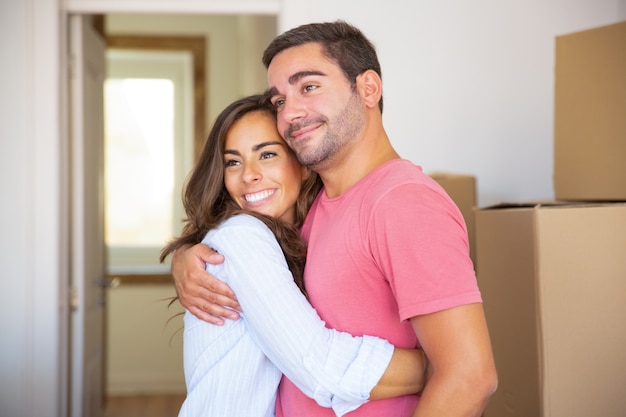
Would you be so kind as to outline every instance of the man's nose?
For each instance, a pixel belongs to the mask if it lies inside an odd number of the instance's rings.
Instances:
[[[290,97],[286,99],[281,110],[278,114],[278,117],[285,123],[290,124],[295,122],[301,119],[306,117],[306,107],[304,101],[296,97]]]

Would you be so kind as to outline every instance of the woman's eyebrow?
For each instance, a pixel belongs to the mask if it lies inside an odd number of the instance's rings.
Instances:
[[[282,147],[282,142],[278,141],[267,141],[269,142],[265,142],[255,145],[253,148],[254,151],[257,151],[265,147],[273,145],[281,145]]]
[[[279,141],[267,141],[269,142],[264,142],[254,145],[252,149],[254,151],[258,151],[263,148],[269,146],[276,145],[283,146],[283,143]],[[241,154],[238,150],[230,149],[225,149],[224,152],[225,156],[227,154],[238,156],[241,156]]]

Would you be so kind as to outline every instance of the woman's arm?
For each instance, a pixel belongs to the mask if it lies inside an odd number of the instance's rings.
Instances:
[[[420,351],[395,349],[386,341],[371,336],[354,337],[346,333],[328,329],[294,283],[279,246],[271,232],[258,220],[248,216],[239,216],[231,219],[216,233],[212,234],[210,244],[225,256],[224,267],[229,284],[237,295],[254,340],[273,363],[306,394],[324,406],[332,406],[352,404],[352,410],[368,400],[371,390],[372,398],[385,398],[419,392],[423,385],[423,357]]]

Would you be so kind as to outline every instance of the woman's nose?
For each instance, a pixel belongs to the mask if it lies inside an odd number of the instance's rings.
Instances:
[[[249,163],[245,165],[243,175],[243,181],[247,183],[254,182],[260,180],[262,177],[261,171],[256,164],[250,163]]]

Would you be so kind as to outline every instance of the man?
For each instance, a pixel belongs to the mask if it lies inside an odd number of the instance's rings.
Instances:
[[[469,252],[467,232],[460,212],[443,190],[418,167],[400,158],[392,146],[382,124],[382,84],[380,66],[373,46],[358,29],[340,22],[303,25],[278,36],[265,51],[263,61],[267,69],[272,103],[276,106],[278,129],[303,164],[319,173],[325,186],[308,213],[302,232],[308,246],[305,282],[311,303],[329,326],[358,335],[369,334],[380,336],[401,347],[421,346],[431,361],[432,374],[420,398],[413,396],[369,402],[351,414],[357,416],[480,416],[497,383],[487,328]],[[208,249],[197,246],[175,255],[172,268],[181,302],[194,313],[216,324],[227,309],[211,303],[237,308],[230,291],[201,272],[210,255]],[[331,416],[333,411],[320,407],[300,392],[287,378],[281,384],[276,416]]]

